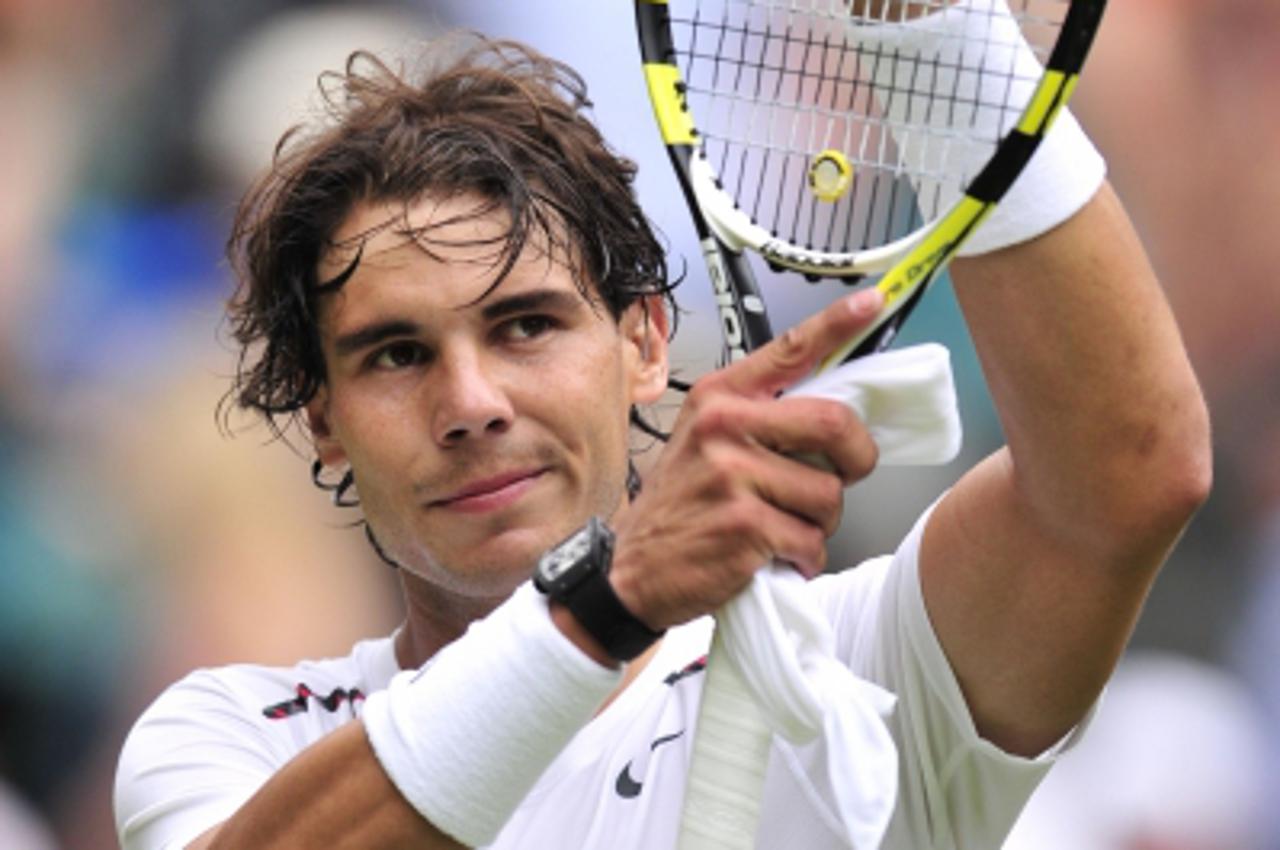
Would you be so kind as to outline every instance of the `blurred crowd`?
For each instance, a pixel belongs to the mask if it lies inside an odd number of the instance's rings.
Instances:
[[[314,106],[314,78],[358,47],[403,54],[432,34],[458,25],[526,40],[579,68],[591,85],[604,133],[641,164],[641,198],[670,245],[673,269],[689,268],[674,364],[688,378],[714,365],[719,345],[693,236],[648,113],[626,4],[575,0],[540,5],[478,0],[325,3],[296,0],[0,0],[0,498],[0,847],[8,850],[94,850],[115,847],[109,800],[115,757],[127,726],[160,689],[192,668],[238,661],[273,663],[343,652],[359,637],[387,633],[399,619],[392,577],[368,549],[349,512],[332,506],[310,483],[305,440],[274,441],[248,418],[215,416],[236,362],[221,314],[232,287],[220,252],[237,196],[268,159],[278,134]],[[1280,850],[1280,431],[1280,238],[1280,102],[1267,83],[1280,77],[1280,5],[1269,0],[1125,0],[1112,4],[1075,108],[1104,154],[1171,298],[1213,412],[1217,461],[1216,490],[1169,563],[1085,744],[1051,774],[1006,850]],[[850,497],[832,561],[850,564],[894,545],[916,514],[972,460],[999,444],[999,432],[948,289],[940,286],[910,333],[947,342],[955,351],[967,437],[966,457],[943,470],[880,472]],[[770,291],[781,324],[809,310],[821,293]]]

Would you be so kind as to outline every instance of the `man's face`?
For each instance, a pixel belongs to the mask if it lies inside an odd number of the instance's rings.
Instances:
[[[537,557],[594,514],[609,515],[620,506],[626,487],[629,406],[655,401],[666,385],[665,321],[659,304],[632,304],[619,323],[581,294],[562,258],[548,258],[544,245],[529,243],[505,281],[482,298],[497,276],[494,239],[505,232],[508,220],[499,211],[476,218],[477,198],[427,199],[409,208],[409,224],[415,227],[449,221],[430,230],[430,254],[393,225],[368,239],[356,271],[337,294],[323,296],[319,323],[328,381],[307,411],[319,456],[327,466],[351,465],[366,518],[384,549],[405,567],[446,592],[471,597],[502,597],[528,576]],[[335,235],[340,246],[402,214],[400,205],[359,206]],[[320,261],[320,280],[333,278],[355,257],[355,247],[331,251]]]

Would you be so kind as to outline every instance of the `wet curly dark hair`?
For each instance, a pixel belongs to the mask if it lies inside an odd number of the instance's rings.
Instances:
[[[575,279],[586,294],[593,291],[615,319],[641,295],[663,294],[674,322],[676,314],[664,252],[634,196],[635,163],[613,152],[586,114],[591,106],[583,79],[569,67],[518,43],[487,40],[477,35],[455,35],[427,46],[435,66],[412,75],[400,73],[368,52],[352,53],[343,70],[320,77],[327,118],[314,127],[294,126],[277,145],[272,167],[249,189],[238,209],[226,251],[238,284],[228,310],[231,332],[240,352],[234,382],[221,407],[225,416],[232,405],[259,413],[278,436],[325,382],[325,369],[316,321],[318,300],[342,287],[360,259],[332,280],[318,280],[317,267],[339,227],[358,204],[391,202],[409,207],[425,195],[472,195],[484,201],[475,214],[504,210],[511,225],[495,247],[496,287],[530,238],[569,259]],[[430,239],[406,230],[429,250]]]

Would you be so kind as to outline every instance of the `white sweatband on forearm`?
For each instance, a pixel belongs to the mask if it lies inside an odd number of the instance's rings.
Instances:
[[[372,749],[391,781],[414,808],[442,832],[471,847],[491,843],[545,769],[620,683],[621,671],[605,668],[580,651],[552,622],[545,598],[527,582],[507,601],[487,617],[474,623],[460,639],[442,649],[420,670],[398,673],[387,689],[368,696],[363,711],[363,721]]]
[[[866,53],[862,64],[873,69],[873,87],[898,150],[899,159],[907,173],[935,176],[941,181],[940,210],[949,209],[990,156],[994,145],[1018,121],[1018,112],[996,104],[1026,103],[1043,70],[1004,0],[964,0],[905,23],[853,26],[853,35]],[[958,252],[962,257],[983,254],[1036,237],[1070,218],[1096,193],[1106,175],[1105,161],[1067,109],[1063,109],[1030,161],[993,212]],[[947,92],[946,108],[929,108],[934,91]],[[927,129],[920,130],[920,115],[927,115]],[[983,70],[955,73],[958,68]]]

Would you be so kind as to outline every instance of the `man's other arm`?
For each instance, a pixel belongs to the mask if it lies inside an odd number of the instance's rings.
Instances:
[[[1079,722],[1096,699],[1122,653],[1155,575],[1210,486],[1211,466],[1207,413],[1170,310],[1120,202],[1107,185],[1067,222],[1026,243],[953,263],[953,280],[1004,429],[1008,445],[968,472],[939,505],[926,529],[921,554],[921,578],[927,609],[982,736],[1005,749],[1025,756],[1042,752]]]

